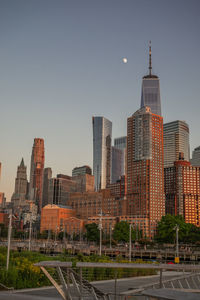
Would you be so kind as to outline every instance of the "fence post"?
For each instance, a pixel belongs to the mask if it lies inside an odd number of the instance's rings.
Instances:
[[[163,286],[162,279],[162,271],[163,271],[161,267],[160,272],[160,288],[164,287]]]

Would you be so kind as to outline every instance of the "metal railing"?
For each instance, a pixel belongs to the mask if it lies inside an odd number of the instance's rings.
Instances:
[[[102,299],[107,300],[116,299],[128,299],[127,297],[133,296],[149,288],[163,288],[196,289],[200,288],[200,265],[187,265],[179,264],[175,265],[161,264],[148,264],[126,263],[103,263],[81,262],[77,262],[73,268],[71,262],[48,261],[34,264],[40,268],[57,290],[64,300],[85,299]],[[134,270],[154,270],[159,272],[159,276],[156,276],[156,283],[144,284],[135,289],[127,291],[120,291],[120,286],[121,282],[119,278],[132,276]],[[163,278],[163,270],[189,272],[193,272],[190,274],[182,274],[180,276],[167,280]],[[108,291],[99,287],[94,280],[95,279],[106,280],[111,279],[110,283],[112,287]],[[99,272],[100,276],[98,278],[98,270],[102,270],[105,272]],[[53,268],[55,272],[49,272]],[[124,276],[118,276],[119,274]]]

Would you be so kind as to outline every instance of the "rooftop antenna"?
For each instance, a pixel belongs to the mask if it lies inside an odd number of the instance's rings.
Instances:
[[[151,77],[152,73],[152,66],[151,53],[151,41],[149,41],[149,74]]]

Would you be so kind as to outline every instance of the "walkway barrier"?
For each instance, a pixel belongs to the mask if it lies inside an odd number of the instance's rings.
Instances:
[[[141,293],[142,291],[153,288],[154,289],[165,288],[186,290],[187,289],[200,290],[200,265],[185,265],[179,264],[175,265],[161,264],[155,264],[151,263],[147,264],[129,263],[102,263],[82,262],[78,262],[74,268],[71,262],[47,261],[43,261],[34,265],[39,266],[44,273],[57,290],[64,300],[87,299],[92,299],[115,300],[136,299],[133,297]],[[137,289],[121,292],[118,286],[119,282],[119,278],[126,277],[133,277],[135,272],[143,271],[141,270],[145,270],[150,273],[155,273],[159,272],[159,276],[156,276],[155,283],[147,284],[138,287]],[[185,273],[180,276],[167,280],[163,278],[163,270],[180,271]],[[100,289],[94,281],[95,279],[102,280],[106,280],[111,279],[111,287],[107,292],[105,288]]]

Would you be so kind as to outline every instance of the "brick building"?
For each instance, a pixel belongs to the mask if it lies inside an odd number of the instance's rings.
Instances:
[[[84,231],[84,227],[85,221],[76,217],[72,217],[68,218],[64,220],[64,224],[63,227],[65,228],[65,232],[69,235],[71,236],[76,235],[77,235],[81,236]]]
[[[32,150],[31,162],[30,173],[29,197],[29,200],[34,200],[38,206],[40,213],[42,206],[42,193],[43,177],[44,163],[45,159],[44,140],[40,138],[35,138]]]
[[[81,218],[82,219],[88,219],[89,217],[96,216],[100,213],[101,209],[104,214],[108,214],[113,216],[117,216],[122,214],[126,214],[126,201],[125,197],[120,198],[118,199],[114,196],[112,195],[110,190],[107,189],[96,192],[73,193],[70,196],[69,204],[72,208],[76,210],[77,216]]]
[[[0,212],[0,224],[3,224],[7,227],[9,223],[9,214],[8,213]]]
[[[54,205],[49,204],[42,208],[41,215],[40,233],[46,230],[50,230],[59,232],[63,227],[64,223],[68,218],[77,216],[75,210],[68,206]]]
[[[121,178],[114,183],[108,185],[107,189],[110,190],[111,194],[112,195],[117,198],[121,198],[125,196],[126,196],[127,190],[126,178],[124,174],[122,177],[121,175]]]
[[[134,113],[128,120],[127,125],[127,215],[130,215],[136,218],[149,219],[148,233],[147,237],[153,237],[156,230],[157,223],[165,213],[164,181],[164,170],[163,165],[164,161],[163,148],[163,118],[159,115],[152,114],[150,107],[144,107]]]
[[[97,216],[91,216],[93,217],[89,217],[87,221],[87,224],[96,223],[96,224],[100,224],[100,222],[102,222],[102,226],[103,232],[107,235],[109,235],[110,234],[112,230],[114,230],[115,225],[117,222],[117,217],[111,216],[101,216],[103,217]]]
[[[200,225],[200,167],[192,166],[190,162],[183,160],[183,156],[180,156],[180,160],[174,162],[174,167],[169,167],[164,169],[165,177],[165,184],[166,206],[166,213],[174,215],[182,215],[187,223],[191,223],[199,227]]]

